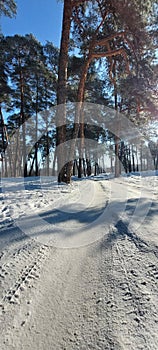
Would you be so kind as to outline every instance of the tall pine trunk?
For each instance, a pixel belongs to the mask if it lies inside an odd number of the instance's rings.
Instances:
[[[36,139],[35,146],[35,159],[34,157],[35,163],[35,176],[38,176],[39,175],[38,162],[38,107],[39,93],[38,78],[37,76],[36,94],[36,110],[35,125],[35,141]]]
[[[1,105],[0,106],[0,152],[1,154],[0,159],[2,167],[2,176],[8,177],[8,164],[7,159],[6,150],[8,150],[8,136],[6,127],[4,121],[4,117],[3,117]]]
[[[65,176],[64,164],[65,164],[65,147],[64,143],[66,140],[66,111],[67,91],[66,87],[67,79],[68,53],[70,33],[72,8],[71,0],[64,0],[63,18],[62,27],[62,31],[60,47],[59,60],[58,77],[57,100],[57,104],[58,106],[56,118],[57,128],[56,133],[57,131],[57,137],[56,146],[60,145],[60,149],[59,149],[57,162],[58,166],[58,182],[66,181]]]
[[[89,56],[86,61],[82,70],[82,73],[79,85],[77,98],[78,102],[84,102],[85,83],[86,81],[88,70],[90,64],[92,59],[90,53]],[[79,173],[81,178],[83,174],[82,160],[84,157],[84,153],[83,155],[84,149],[84,112],[83,110],[80,114],[80,141],[79,158]]]
[[[75,115],[74,129],[73,130],[71,143],[69,159],[71,159],[71,160],[68,165],[67,170],[67,176],[68,182],[70,182],[72,171],[73,173],[73,160],[76,142],[77,136],[78,138],[79,131],[80,129],[80,139],[79,160],[79,164],[78,171],[79,177],[81,177],[83,172],[82,161],[83,157],[84,141],[84,111],[82,110],[84,99],[85,84],[87,76],[88,69],[92,58],[90,54],[89,56],[85,62],[83,67],[82,69],[82,73],[79,84],[77,96],[77,103]]]
[[[119,146],[120,140],[118,136],[116,134],[114,138],[115,140],[115,177],[119,177],[120,173],[119,155]],[[117,92],[116,85],[114,90],[115,98],[115,110],[117,114],[118,112],[118,105],[117,96]],[[119,120],[118,122],[118,129],[119,127]]]
[[[23,171],[24,177],[27,177],[27,168],[26,151],[26,130],[25,121],[24,104],[24,86],[23,75],[21,67],[21,62],[19,58],[20,74],[20,96],[21,100],[20,103],[21,104],[20,109],[20,117],[22,125],[22,153]]]

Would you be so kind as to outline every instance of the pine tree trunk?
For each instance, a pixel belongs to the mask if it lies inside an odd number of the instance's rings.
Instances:
[[[89,159],[87,158],[86,157],[87,171],[87,176],[90,176],[91,174],[91,163]]]
[[[21,102],[20,115],[22,126],[22,141],[23,139],[22,146],[22,153],[23,169],[24,177],[27,177],[27,169],[26,152],[26,129],[25,122],[24,105],[24,88],[23,75],[21,69],[21,63],[19,58],[20,74],[20,88]]]
[[[47,130],[46,144],[46,153],[47,157],[46,161],[47,165],[47,176],[49,176],[49,134]],[[47,125],[47,129],[48,131],[48,127]]]
[[[119,158],[119,144],[120,140],[118,136],[116,134],[114,138],[115,142],[115,177],[119,177],[120,173]],[[114,90],[115,106],[115,110],[117,114],[118,111],[118,104],[117,87],[116,82],[115,80],[114,86]],[[116,79],[116,75],[115,66],[114,69],[114,80]],[[118,135],[119,133],[119,117],[118,119]]]
[[[89,53],[89,56],[83,67],[82,72],[82,73],[79,85],[77,97],[78,102],[84,102],[84,98],[85,84],[87,76],[89,66],[91,62],[91,56]],[[82,111],[80,115],[80,151],[79,149],[80,158],[83,158],[84,142],[84,112]],[[83,174],[83,169],[81,164],[80,173],[81,178]]]
[[[13,141],[14,153],[12,161],[13,161],[13,175],[14,177],[21,176],[21,163],[22,159],[21,161],[20,148],[20,125],[16,133],[16,137],[13,136]]]
[[[118,136],[116,134],[115,137],[115,177],[119,177],[120,173],[119,158],[119,143],[120,141]]]
[[[35,152],[34,155],[31,166],[29,171],[29,175],[30,177],[32,173],[35,160]]]
[[[53,176],[57,175],[54,173],[56,173],[55,168],[55,166],[57,158],[57,153],[55,148],[53,163],[52,174]]]
[[[57,137],[56,146],[60,146],[60,150],[58,153],[58,157],[57,161],[58,165],[58,182],[66,182],[64,175],[65,153],[64,143],[66,140],[66,110],[67,92],[66,88],[67,76],[68,57],[68,53],[70,33],[71,20],[72,8],[71,0],[64,0],[63,20],[62,25],[62,33],[60,47],[59,61],[58,78],[57,101],[58,108],[56,117],[57,119],[57,127],[56,131],[57,133]]]
[[[78,178],[81,178],[82,176],[82,161],[81,157],[79,157],[79,161],[78,172]]]
[[[87,76],[88,69],[91,62],[91,56],[89,55],[82,69],[82,73],[79,84],[77,96],[77,100],[78,102],[76,108],[75,118],[74,127],[72,135],[72,139],[71,143],[69,159],[73,159],[75,150],[76,140],[78,136],[80,129],[80,141],[81,139],[79,153],[80,157],[79,164],[78,173],[78,177],[82,177],[83,172],[82,165],[83,152],[84,144],[84,114],[82,110],[84,100],[84,96],[85,84]],[[67,170],[67,177],[69,181],[70,181],[73,168],[73,162],[69,162],[69,164]]]
[[[130,144],[129,147],[129,173],[131,173],[132,169],[131,159],[131,155]]]
[[[36,93],[36,110],[35,125],[35,141],[36,139],[35,148],[35,176],[38,176],[39,172],[38,165],[38,106],[39,92],[38,83],[38,79],[37,77]]]
[[[133,172],[137,171],[136,170],[135,165],[135,159],[134,155],[133,144],[132,146],[132,158],[133,168]]]
[[[5,148],[6,150],[5,143],[6,140],[5,139],[4,124],[4,121],[2,113],[1,104],[0,106],[0,151],[1,155],[0,156],[0,160],[2,163],[1,162],[2,168],[2,176],[4,176],[4,168],[5,152]]]
[[[143,170],[143,156],[142,147],[142,143],[141,141],[140,150],[140,163],[141,173]]]

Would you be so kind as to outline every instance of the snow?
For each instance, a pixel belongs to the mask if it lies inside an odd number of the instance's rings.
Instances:
[[[1,337],[0,344],[0,350],[24,350],[28,349],[39,350],[49,349],[62,350],[101,350],[117,350],[158,349],[158,240],[157,236],[158,216],[158,178],[155,172],[148,172],[139,174],[132,174],[115,179],[108,174],[104,174],[86,179],[76,180],[70,185],[58,184],[55,177],[2,179],[0,189],[0,282]]]

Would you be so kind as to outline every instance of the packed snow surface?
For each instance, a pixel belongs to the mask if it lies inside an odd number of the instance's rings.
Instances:
[[[24,350],[28,349],[41,350],[133,350],[158,350],[158,189],[158,177],[155,173],[148,173],[125,176],[115,179],[106,174],[81,180],[73,179],[72,185],[58,184],[53,177],[5,179],[1,179],[0,194],[0,289],[1,333],[0,350]]]

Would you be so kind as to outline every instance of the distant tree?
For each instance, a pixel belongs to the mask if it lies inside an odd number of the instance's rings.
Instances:
[[[150,151],[153,159],[154,165],[155,170],[158,170],[158,140],[157,142],[151,141],[150,140],[149,145]]]
[[[22,172],[22,166],[24,170],[24,176],[28,175],[27,174],[27,167],[26,138],[26,126],[25,121],[30,117],[31,113],[31,93],[29,85],[29,81],[31,69],[31,66],[33,63],[36,52],[37,45],[36,41],[34,37],[30,35],[22,36],[16,35],[12,37],[6,37],[3,44],[6,55],[8,67],[8,72],[9,74],[8,79],[12,88],[11,100],[10,105],[8,108],[8,112],[12,112],[9,117],[8,121],[12,122],[17,130],[15,153],[16,161],[14,161],[14,175],[16,175],[16,171]],[[20,139],[20,135],[19,130],[20,126],[22,129],[22,139]]]

